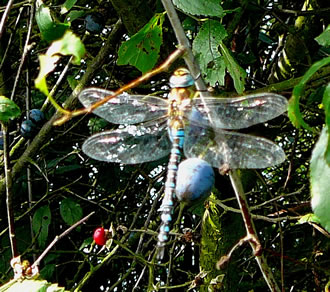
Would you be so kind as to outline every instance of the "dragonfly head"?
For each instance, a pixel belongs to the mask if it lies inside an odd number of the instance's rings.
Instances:
[[[185,68],[180,68],[176,70],[170,78],[169,80],[169,84],[171,88],[184,88],[189,87],[194,85],[194,80],[189,71]]]

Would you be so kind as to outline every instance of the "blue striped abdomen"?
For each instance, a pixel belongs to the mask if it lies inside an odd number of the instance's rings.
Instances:
[[[173,143],[171,151],[170,156],[168,167],[167,177],[165,185],[165,194],[160,208],[161,214],[161,224],[159,233],[157,246],[158,248],[158,259],[162,259],[164,254],[164,247],[166,243],[169,239],[169,235],[170,227],[172,219],[172,214],[174,202],[173,199],[175,196],[176,179],[178,167],[181,157],[181,153],[184,141],[184,130],[183,125],[180,121],[173,126],[169,128],[169,135]]]

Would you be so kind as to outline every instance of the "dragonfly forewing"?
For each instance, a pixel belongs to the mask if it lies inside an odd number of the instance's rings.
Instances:
[[[129,164],[135,164],[157,160],[169,154],[172,144],[168,137],[166,125],[153,125],[153,126],[141,124],[137,126],[128,126],[122,129],[107,131],[98,133],[88,138],[84,143],[82,147],[83,152],[94,159],[102,161]]]
[[[122,94],[113,98],[112,98],[107,102],[94,110],[93,113],[101,117],[114,124],[135,124],[155,119],[167,114],[167,109],[168,105],[167,101],[161,98],[153,96],[133,95]],[[81,103],[87,108],[99,101],[113,94],[114,92],[99,88],[88,88],[83,90],[82,90],[78,97]]]
[[[206,107],[204,105],[203,101],[199,98],[193,100],[192,102],[194,105],[201,113],[204,118],[203,123],[216,128],[225,129],[237,129],[246,128],[256,124],[265,122],[274,118],[280,115],[287,110],[287,100],[283,96],[272,93],[263,93],[259,94],[255,94],[234,98],[216,98],[210,97],[204,99]]]

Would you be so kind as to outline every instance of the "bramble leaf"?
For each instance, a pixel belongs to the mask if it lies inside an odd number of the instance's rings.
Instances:
[[[158,59],[159,55],[160,47],[162,43],[162,26],[164,19],[164,13],[158,13],[137,33],[131,37],[128,41],[124,42],[120,47],[118,54],[118,58],[117,65],[125,65],[129,64],[135,67],[143,73],[144,73],[152,69],[155,65]]]

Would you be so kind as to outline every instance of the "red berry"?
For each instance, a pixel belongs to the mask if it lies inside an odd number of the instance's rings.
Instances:
[[[99,245],[103,245],[101,246],[105,245],[107,239],[105,229],[102,227],[97,228],[94,232],[93,237],[93,238],[96,244]]]

